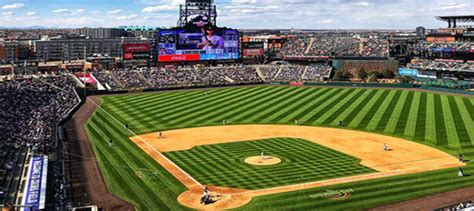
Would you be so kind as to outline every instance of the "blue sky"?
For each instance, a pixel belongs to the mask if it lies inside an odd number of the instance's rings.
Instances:
[[[412,29],[420,25],[430,28],[437,28],[446,26],[446,24],[435,20],[433,16],[444,15],[474,15],[474,0],[468,0],[215,0],[218,10],[218,25],[239,28],[293,28],[316,29]],[[113,27],[126,25],[165,26],[175,26],[178,18],[178,6],[185,0],[0,0],[0,27],[44,26],[49,27]]]

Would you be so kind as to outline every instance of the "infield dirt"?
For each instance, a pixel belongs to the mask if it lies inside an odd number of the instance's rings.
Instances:
[[[222,209],[235,208],[250,202],[252,197],[339,184],[413,173],[456,167],[464,165],[454,157],[442,151],[417,143],[399,138],[364,132],[332,128],[327,128],[304,126],[272,125],[231,125],[227,126],[218,126],[183,129],[167,131],[162,132],[163,137],[158,139],[157,132],[129,138],[153,158],[189,189],[178,197],[178,201],[188,207],[198,209]],[[305,139],[361,159],[361,164],[379,171],[374,173],[313,182],[258,190],[244,190],[221,187],[210,187],[212,194],[221,196],[216,203],[206,206],[199,204],[203,185],[197,181],[161,154],[163,152],[187,150],[196,146],[273,138],[281,138],[281,137]],[[388,151],[384,151],[384,143],[389,147]]]

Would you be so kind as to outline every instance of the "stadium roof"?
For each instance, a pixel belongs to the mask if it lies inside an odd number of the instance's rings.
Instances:
[[[436,19],[447,22],[450,21],[455,20],[459,22],[474,22],[474,15],[470,15],[466,16],[440,16],[436,17]]]
[[[466,16],[437,16],[436,19],[441,21],[448,22],[448,27],[451,28],[456,28],[458,22],[474,22],[474,15],[468,15]]]

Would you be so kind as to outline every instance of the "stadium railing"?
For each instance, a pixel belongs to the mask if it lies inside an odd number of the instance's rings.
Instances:
[[[453,94],[457,94],[470,95],[474,96],[474,91],[470,91],[457,89],[442,88],[429,86],[422,86],[414,84],[406,83],[391,84],[369,83],[362,83],[340,82],[323,82],[319,83],[313,82],[308,83],[304,83],[305,86],[315,86],[338,87],[349,87],[372,88],[394,88],[415,89],[413,88],[424,90],[428,90],[432,91],[449,93]],[[278,82],[270,84],[277,85],[290,85],[286,82]]]
[[[247,86],[260,85],[265,84],[262,82],[253,82],[255,83],[235,84],[227,84],[205,85],[195,86],[179,87],[157,88],[150,89],[130,90],[119,90],[115,91],[103,90],[85,90],[81,89],[80,92],[78,89],[78,94],[80,95],[83,100],[85,96],[98,95],[120,94],[134,93],[145,92],[172,91],[175,90],[185,90],[196,89],[209,88],[230,87]]]
[[[338,87],[336,86],[351,87],[368,87],[373,88],[371,87],[378,88],[376,87],[383,88],[414,88],[416,87],[412,84],[406,84],[402,83],[396,84],[390,84],[370,83],[362,83],[342,82],[330,82],[322,83],[324,82],[318,83],[312,82],[314,83],[305,83],[305,85],[312,86],[333,86]]]

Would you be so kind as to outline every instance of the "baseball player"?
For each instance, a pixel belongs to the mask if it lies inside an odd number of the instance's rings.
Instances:
[[[388,145],[385,143],[383,143],[384,152],[385,151],[389,151]]]
[[[226,125],[226,119],[223,120],[223,125]]]
[[[463,154],[459,154],[459,158],[458,156],[459,162],[464,163],[464,158]]]
[[[160,132],[159,131],[157,135],[159,140],[160,139],[162,138],[162,133]]]
[[[203,194],[201,198],[201,204],[203,204],[208,205],[206,204],[210,203],[210,192],[208,188],[209,187],[205,187],[204,192],[203,190]]]
[[[262,150],[261,155],[261,160],[265,160],[264,152]]]
[[[109,145],[111,148],[113,144],[113,140],[111,138],[109,141]]]
[[[460,167],[458,170],[458,177],[464,177],[464,172],[462,168]]]
[[[298,119],[294,120],[294,122],[297,126],[298,124],[298,120],[296,120]]]

